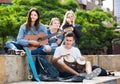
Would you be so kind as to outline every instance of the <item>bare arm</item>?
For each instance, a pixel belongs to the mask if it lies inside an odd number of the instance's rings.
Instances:
[[[28,43],[33,46],[40,46],[39,42],[38,42],[34,40],[29,40]]]
[[[62,58],[63,56],[62,55],[56,58],[54,56],[52,62],[54,65],[58,60]]]

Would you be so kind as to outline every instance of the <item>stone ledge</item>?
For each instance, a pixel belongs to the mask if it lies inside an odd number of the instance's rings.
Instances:
[[[12,83],[13,82],[23,81],[27,80],[27,78],[29,71],[28,63],[27,62],[26,57],[22,57],[17,55],[0,55],[0,63],[1,61],[0,66],[0,84]],[[120,63],[119,58],[120,60],[120,55],[84,55],[87,59],[88,60],[93,64],[91,65],[98,65],[103,67],[108,70],[119,71],[120,71]],[[51,61],[52,57],[51,59],[52,56],[47,56],[49,61]]]
[[[119,62],[120,56],[120,55],[84,55],[87,59],[88,60],[90,61],[92,65],[97,65],[101,66],[106,69],[109,70],[116,71],[120,71],[120,65],[119,67],[120,63],[120,60]]]
[[[28,67],[27,69],[28,65],[26,61],[26,58],[25,57],[21,57],[16,55],[0,55],[0,62],[1,60],[0,67],[0,84],[5,84],[10,82],[21,81],[26,80],[27,73],[28,69],[27,71]]]

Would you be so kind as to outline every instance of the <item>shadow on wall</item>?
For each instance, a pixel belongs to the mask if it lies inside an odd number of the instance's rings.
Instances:
[[[5,54],[7,52],[7,48],[5,46],[1,45],[0,46],[0,54]]]

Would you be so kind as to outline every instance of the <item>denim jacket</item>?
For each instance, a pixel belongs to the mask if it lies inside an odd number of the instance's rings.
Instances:
[[[29,41],[24,39],[25,35],[30,35],[31,34],[31,30],[27,30],[26,25],[24,24],[20,26],[19,32],[17,38],[18,45],[19,44],[23,46],[28,46],[29,43],[27,42]],[[40,33],[41,32],[45,32],[43,33],[47,34],[47,30],[44,25],[45,24],[40,23],[39,26],[38,32],[37,30],[33,30],[32,33],[33,31],[35,35]]]

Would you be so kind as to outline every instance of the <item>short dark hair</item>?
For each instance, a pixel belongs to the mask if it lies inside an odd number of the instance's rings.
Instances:
[[[65,37],[71,37],[75,38],[75,37],[73,32],[67,32],[65,35]]]

